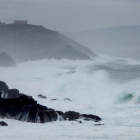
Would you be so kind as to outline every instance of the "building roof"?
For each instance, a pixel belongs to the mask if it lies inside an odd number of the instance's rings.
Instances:
[[[14,20],[15,25],[16,23],[27,24],[27,20]]]

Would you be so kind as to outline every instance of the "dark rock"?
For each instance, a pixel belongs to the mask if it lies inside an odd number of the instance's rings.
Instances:
[[[65,112],[63,116],[64,119],[66,120],[73,121],[79,119],[80,115],[80,113],[72,111],[67,111],[69,112]]]
[[[40,94],[36,96],[38,96],[38,97],[43,99],[47,99],[47,97],[41,94]]]
[[[38,117],[40,118],[39,122],[42,123],[56,121],[57,119],[57,113],[55,111],[49,110],[45,110],[47,111],[39,111]]]
[[[30,99],[28,98],[32,99],[32,96],[28,96],[22,93],[19,93],[19,90],[15,89],[8,89],[7,91],[2,93],[1,96],[3,98],[10,98],[8,99],[12,98],[16,98],[25,99]]]
[[[61,111],[55,111],[59,114],[57,115],[63,116],[65,114]]]
[[[51,108],[47,108],[49,109],[48,110],[53,111],[55,110]]]
[[[5,95],[6,95],[6,98],[19,98],[20,97],[19,90],[15,89],[9,89]]]
[[[82,121],[76,121],[81,124],[82,124]]]
[[[93,115],[89,114],[91,115],[83,114],[81,115],[80,116],[80,117],[87,121],[93,121],[97,122],[101,121],[101,118],[97,116]]]
[[[30,96],[20,93],[19,92],[17,89],[12,89],[8,90],[8,88],[4,82],[0,82],[1,84],[1,88],[3,91],[1,91],[0,92],[0,117],[3,118],[11,118],[16,120],[29,122],[36,123],[41,123],[50,122],[58,120],[61,120],[78,121],[78,119],[82,119],[90,121],[96,121],[96,122],[101,120],[101,118],[97,116],[93,115],[87,115],[85,114],[81,115],[80,113],[72,111],[65,112],[65,113],[61,111],[55,111],[55,110],[39,104]],[[3,90],[7,90],[6,92]],[[57,99],[53,99],[51,100],[55,100]],[[81,123],[81,121],[78,122]],[[3,85],[5,86],[2,86]]]
[[[105,124],[93,124],[96,126],[100,126]]]
[[[69,98],[67,98],[63,99],[71,102],[72,102]]]
[[[5,82],[1,81],[0,82],[0,91],[8,91],[8,87]]]
[[[23,99],[33,99],[32,96],[28,96],[22,93],[18,93],[20,94],[20,97],[18,98]]]
[[[8,126],[8,124],[2,121],[0,121],[0,126]]]
[[[43,106],[39,104],[37,104],[39,110],[43,111],[47,110],[51,110],[49,109],[45,106]]]
[[[58,99],[51,99],[51,101],[56,101]]]

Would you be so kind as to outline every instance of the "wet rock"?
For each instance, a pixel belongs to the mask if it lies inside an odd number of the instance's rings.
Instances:
[[[90,115],[92,114],[86,115],[88,114],[84,114],[80,115],[80,117],[81,118],[87,121],[93,121],[97,122],[101,121],[101,118],[95,115]]]
[[[57,119],[57,113],[53,110],[46,110],[42,111],[39,111],[38,117],[40,118],[39,122],[42,123],[56,121]]]
[[[58,99],[51,99],[51,101],[56,101]]]
[[[43,99],[47,99],[47,97],[41,94],[40,94],[36,96],[38,96],[38,97]]]
[[[57,112],[59,116],[63,116],[65,114],[61,111],[55,111]]]
[[[5,82],[1,81],[0,82],[0,91],[8,91],[8,87]]]
[[[81,124],[82,124],[82,121],[76,121]]]
[[[105,124],[93,124],[96,126],[100,126]]]
[[[63,100],[73,102],[68,98],[66,98]]]
[[[3,87],[1,86],[1,89],[4,91],[0,91],[0,117],[5,118],[14,119],[16,120],[29,122],[36,123],[43,123],[50,122],[58,120],[63,121],[61,120],[78,121],[78,119],[81,119],[89,121],[97,121],[95,122],[101,121],[101,118],[97,116],[93,115],[81,114],[77,112],[71,111],[64,112],[60,111],[57,111],[51,108],[49,108],[45,106],[43,106],[37,103],[36,99],[35,101],[31,96],[24,95],[26,94],[21,93],[16,89],[8,89],[7,91],[7,87],[5,83],[1,81],[1,85],[4,85]],[[52,99],[53,101],[58,100],[56,99]],[[81,123],[81,121],[78,122]]]
[[[18,93],[20,94],[20,97],[18,98],[23,99],[33,99],[33,97],[32,96],[28,96],[22,93]]]
[[[66,120],[73,121],[79,119],[80,115],[80,113],[72,111],[67,111],[69,112],[65,112],[63,116],[64,119]]]
[[[0,121],[0,126],[8,126],[8,124],[2,121]]]
[[[7,96],[7,98],[19,98],[20,97],[19,90],[15,89],[9,89],[6,94]]]

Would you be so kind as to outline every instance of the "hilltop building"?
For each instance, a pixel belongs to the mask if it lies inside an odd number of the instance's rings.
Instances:
[[[14,20],[14,22],[12,23],[17,24],[28,24],[27,20]]]

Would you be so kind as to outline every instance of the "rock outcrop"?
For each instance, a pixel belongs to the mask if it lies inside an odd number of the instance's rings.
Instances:
[[[2,121],[0,121],[0,126],[8,126],[8,124]]]
[[[47,99],[47,97],[41,94],[40,94],[36,96],[38,96],[38,97],[43,99]]]
[[[96,122],[101,121],[101,118],[97,116],[93,115],[81,114],[77,112],[71,111],[64,112],[55,110],[42,105],[38,104],[36,100],[35,100],[30,96],[24,95],[26,94],[19,93],[19,90],[15,89],[8,89],[8,87],[5,82],[0,81],[0,117],[4,118],[15,119],[21,121],[31,122],[34,123],[43,123],[50,122],[58,120],[62,121],[63,120],[76,121],[79,119],[81,119],[89,121],[94,121]]]

